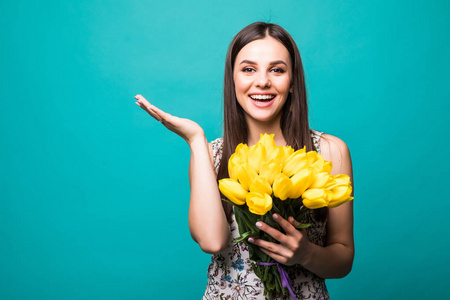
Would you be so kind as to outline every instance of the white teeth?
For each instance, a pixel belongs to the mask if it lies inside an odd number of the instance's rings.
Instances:
[[[276,96],[272,95],[250,95],[250,97],[254,100],[270,100],[274,98]]]

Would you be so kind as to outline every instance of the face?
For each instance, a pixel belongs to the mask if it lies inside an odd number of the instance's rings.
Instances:
[[[262,122],[268,122],[281,119],[281,111],[291,90],[292,74],[292,64],[288,50],[278,41],[270,36],[263,39],[255,40],[244,46],[236,56],[233,75],[237,100],[240,105],[244,110],[247,120],[251,119]]]

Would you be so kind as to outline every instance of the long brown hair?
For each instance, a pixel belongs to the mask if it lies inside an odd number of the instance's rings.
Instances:
[[[293,76],[292,81],[293,90],[287,99],[282,111],[282,115],[280,124],[283,136],[289,146],[297,150],[306,146],[307,151],[314,150],[308,120],[308,114],[307,99],[303,67],[299,51],[294,41],[288,32],[277,24],[261,22],[256,22],[242,29],[234,38],[230,44],[226,57],[224,81],[224,121],[223,149],[222,158],[219,166],[217,180],[229,177],[228,170],[228,161],[238,144],[248,142],[248,128],[243,110],[237,101],[233,76],[235,59],[240,50],[249,43],[255,40],[262,39],[269,36],[277,40],[285,46],[290,55],[293,67],[292,72]],[[231,223],[232,205],[222,201],[228,219]]]

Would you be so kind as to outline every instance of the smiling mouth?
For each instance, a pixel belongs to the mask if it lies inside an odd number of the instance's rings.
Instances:
[[[249,97],[253,100],[260,102],[268,102],[275,98],[275,95],[249,95]]]

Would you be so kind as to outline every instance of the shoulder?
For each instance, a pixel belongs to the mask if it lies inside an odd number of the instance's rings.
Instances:
[[[346,143],[341,139],[335,136],[328,134],[322,134],[320,138],[321,152],[322,157],[326,160],[333,162],[333,169],[332,173],[336,174],[340,174],[344,173],[350,175],[351,173],[351,158],[349,149]]]

